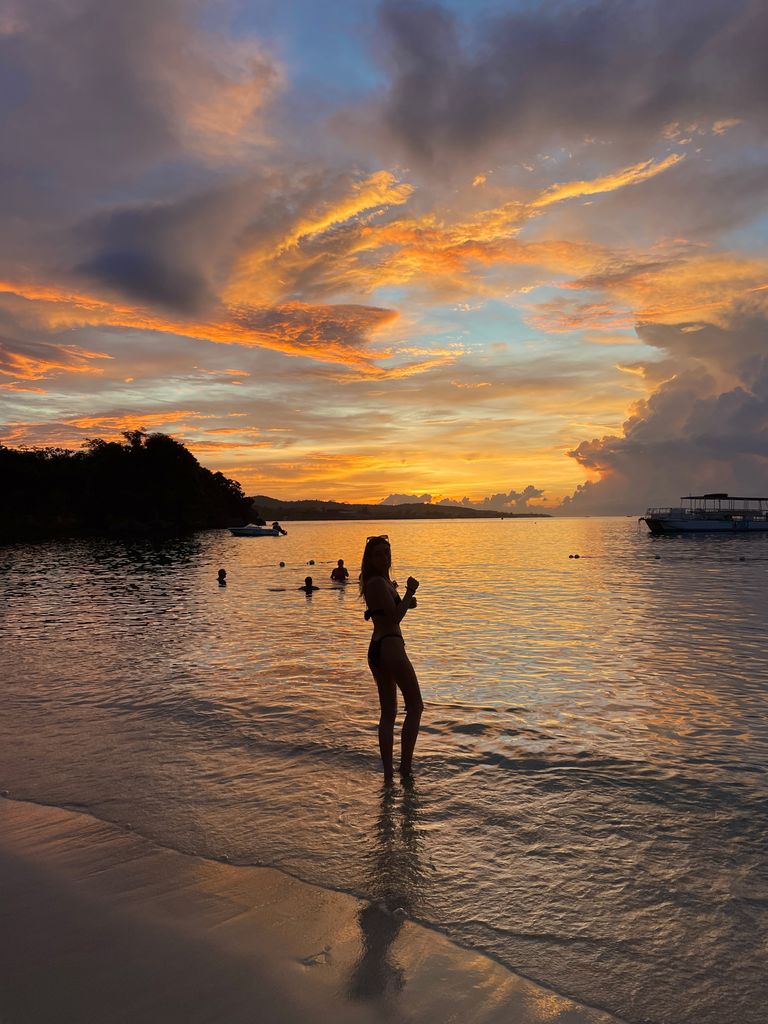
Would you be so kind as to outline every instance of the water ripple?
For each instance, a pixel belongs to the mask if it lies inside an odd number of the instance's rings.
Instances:
[[[367,895],[493,954],[519,972],[638,1024],[758,1024],[767,1001],[763,955],[768,931],[768,764],[767,537],[649,538],[629,519],[386,523],[398,562],[396,575],[422,578],[419,606],[405,621],[406,640],[427,700],[415,788],[380,793],[375,750],[376,695],[364,664],[368,632],[354,588],[319,590],[310,599],[296,589],[310,571],[322,586],[339,556],[353,566],[372,523],[291,524],[287,538],[248,541],[216,531],[165,544],[93,541],[12,546],[0,550],[3,704],[0,713],[0,785],[16,795],[90,810],[178,848],[240,863],[273,863],[310,880]],[[215,583],[220,565],[228,569],[228,587]]]

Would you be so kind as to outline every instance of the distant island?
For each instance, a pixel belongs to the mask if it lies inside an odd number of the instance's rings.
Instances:
[[[507,513],[456,506],[419,503],[396,505],[353,504],[315,500],[285,501],[262,495],[248,498],[238,482],[202,466],[184,444],[163,433],[133,430],[123,432],[121,441],[89,439],[80,451],[51,447],[10,448],[0,444],[0,541],[71,536],[111,536],[174,533],[276,520],[356,520],[530,518],[546,517],[545,513]]]
[[[252,497],[253,507],[265,521],[280,520],[357,520],[452,519],[546,518],[551,517],[546,513],[510,513],[491,510],[480,510],[467,507],[426,503],[409,503],[394,505],[348,503],[314,500],[284,501],[262,495]]]

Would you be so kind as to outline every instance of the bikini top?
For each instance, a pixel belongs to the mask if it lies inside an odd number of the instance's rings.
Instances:
[[[385,609],[369,609],[364,612],[364,617],[365,621],[370,620],[373,616],[387,613]],[[394,589],[394,584],[393,586],[393,595],[396,607],[402,601],[401,597]]]

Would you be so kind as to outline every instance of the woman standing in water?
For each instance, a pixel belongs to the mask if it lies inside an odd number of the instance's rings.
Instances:
[[[391,552],[388,536],[368,537],[364,550],[359,581],[361,594],[367,603],[365,618],[373,620],[373,633],[368,652],[368,663],[378,688],[381,712],[378,730],[379,744],[386,784],[393,780],[393,738],[397,707],[397,688],[402,693],[406,712],[401,734],[400,774],[407,777],[411,774],[413,753],[418,734],[423,705],[417,677],[405,650],[400,624],[408,609],[416,604],[415,595],[420,583],[411,576],[407,581],[405,595],[401,598],[390,578]]]

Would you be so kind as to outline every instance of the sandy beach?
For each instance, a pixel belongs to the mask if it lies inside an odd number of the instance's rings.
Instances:
[[[224,1022],[282,1022],[450,1021],[483,1024],[513,1021],[517,1024],[608,1024],[617,1018],[575,1003],[517,976],[484,956],[461,949],[439,934],[347,895],[308,885],[271,868],[233,866],[181,854],[84,814],[2,798],[0,807],[0,1019],[5,1024],[41,1024],[45,1022]]]

